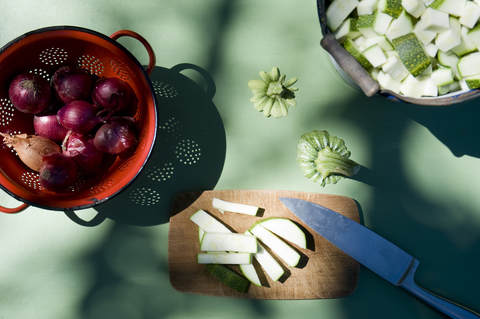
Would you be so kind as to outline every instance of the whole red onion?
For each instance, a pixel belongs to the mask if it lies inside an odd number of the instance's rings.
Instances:
[[[109,109],[114,113],[119,113],[123,112],[133,103],[135,94],[133,90],[129,84],[115,77],[109,78],[103,78],[95,82],[93,86],[92,93],[92,99],[95,104],[102,108]]]
[[[110,154],[120,154],[131,149],[137,145],[139,138],[138,128],[134,119],[130,117],[121,117],[117,116],[111,118],[107,123],[102,125],[95,134],[94,140],[94,144],[99,151]]]
[[[78,171],[75,162],[67,156],[61,153],[53,153],[43,157],[42,164],[39,177],[41,186],[47,190],[59,193],[65,192],[78,180]]]
[[[78,100],[65,104],[57,113],[57,118],[60,124],[68,130],[70,130],[75,133],[82,134],[86,134],[90,132],[100,123],[104,123],[106,118],[101,115],[105,112],[102,112],[99,108],[94,105],[90,103],[85,101]]]
[[[51,96],[52,94],[49,82],[39,75],[31,73],[23,73],[16,76],[10,84],[9,89],[9,98],[15,108],[22,112],[32,114],[37,114],[45,110],[50,104]]]
[[[104,154],[97,150],[95,146],[93,141],[93,137],[88,135],[80,135],[73,133],[71,133],[63,144],[63,154],[64,154],[73,159],[77,166],[80,173],[88,176],[94,173],[98,170],[101,165],[103,161]]]
[[[89,98],[93,83],[91,75],[87,70],[74,66],[67,65],[59,68],[52,76],[51,82],[56,98],[64,103],[68,103],[77,100],[86,100]]]
[[[33,121],[34,128],[36,135],[45,137],[51,140],[59,143],[63,141],[68,132],[66,128],[60,124],[57,118],[57,114],[51,114],[47,115],[35,115]]]

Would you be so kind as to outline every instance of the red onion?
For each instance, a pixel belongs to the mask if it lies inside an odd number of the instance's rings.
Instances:
[[[53,74],[51,81],[56,98],[64,103],[68,103],[77,100],[86,100],[89,98],[93,83],[91,75],[87,70],[72,66],[62,66]]]
[[[78,175],[78,171],[75,162],[67,156],[61,153],[53,153],[43,157],[42,166],[40,170],[40,183],[43,188],[54,192],[61,193],[66,191],[77,181]]]
[[[36,135],[45,137],[51,140],[59,143],[63,141],[68,132],[68,130],[60,124],[57,118],[57,114],[52,114],[48,115],[35,115],[33,121],[34,128]]]
[[[92,95],[92,99],[94,103],[102,108],[110,109],[112,113],[120,113],[125,111],[133,102],[135,93],[129,84],[115,77],[109,78],[103,78],[97,81],[93,86]]]
[[[103,161],[103,153],[97,150],[95,146],[93,141],[93,137],[86,135],[80,135],[73,133],[66,138],[63,147],[63,153],[74,160],[78,168],[79,172],[85,175],[90,175],[94,173],[98,170],[101,165]]]
[[[108,122],[100,127],[94,137],[94,144],[99,151],[110,154],[119,154],[127,151],[135,147],[138,142],[139,136],[138,129],[134,119],[130,117],[120,117],[116,116],[111,118]]]
[[[9,98],[15,108],[22,112],[32,114],[37,114],[45,110],[49,106],[52,94],[49,82],[39,75],[31,73],[23,73],[16,76],[11,83],[9,87]]]
[[[105,118],[101,115],[105,112],[100,111],[99,108],[89,102],[78,100],[69,103],[65,105],[57,112],[57,116],[58,120],[66,129],[79,134],[86,134],[90,132],[100,123],[105,122]]]

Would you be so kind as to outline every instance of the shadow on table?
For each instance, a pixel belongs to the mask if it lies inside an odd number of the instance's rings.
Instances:
[[[467,102],[450,106],[444,106],[432,107],[413,105],[402,105],[402,113],[424,126],[444,144],[455,156],[460,157],[464,155],[480,158],[480,148],[478,142],[480,139],[480,126],[478,122],[480,118],[480,100],[467,101]]]
[[[373,120],[376,121],[375,117],[390,114],[393,118],[386,117],[380,120],[387,125],[391,120],[392,129],[402,124],[399,120],[402,116],[404,120],[411,119],[425,127],[457,157],[468,156],[480,158],[480,147],[478,143],[480,140],[480,125],[477,124],[480,117],[480,100],[475,100],[451,106],[423,106],[389,101],[376,97],[369,99],[364,97],[360,100],[355,100],[357,105],[358,101],[370,104],[374,101],[374,106],[376,103],[394,106],[392,108],[386,107],[380,111],[380,115],[373,115]],[[379,186],[382,182],[382,177],[374,173],[372,169],[362,166],[358,174],[352,178],[372,186]],[[401,130],[394,135],[388,137],[395,141],[402,137]],[[362,104],[356,107],[363,107]]]
[[[150,77],[154,88],[158,104],[159,123],[157,137],[151,157],[141,173],[124,191],[94,208],[99,214],[90,221],[85,221],[72,212],[65,212],[73,221],[85,226],[96,226],[106,218],[119,222],[132,225],[149,226],[168,222],[172,203],[177,193],[213,189],[219,178],[223,168],[226,150],[226,140],[224,126],[219,114],[212,100],[215,94],[215,83],[207,71],[193,64],[179,64],[170,69],[156,67]],[[190,72],[193,70],[204,79],[205,89],[181,72]]]
[[[327,109],[328,117],[340,118],[359,127],[371,145],[371,162],[366,170],[352,179],[372,186],[372,201],[369,205],[369,210],[364,212],[367,219],[367,226],[418,259],[420,263],[415,279],[418,285],[474,310],[478,311],[478,292],[476,288],[480,282],[480,275],[475,267],[480,261],[478,254],[480,247],[479,224],[468,218],[473,215],[471,203],[460,203],[453,213],[451,207],[444,207],[434,199],[422,195],[408,177],[408,167],[405,166],[403,154],[408,147],[404,142],[405,134],[413,120],[426,128],[457,157],[465,155],[479,158],[480,150],[478,143],[480,135],[480,128],[477,122],[480,114],[480,109],[475,101],[448,107],[426,107],[393,102],[378,97],[368,98],[360,94],[354,99]],[[341,300],[343,318],[427,318],[440,318],[437,312],[419,302],[412,296],[381,278],[362,266],[357,290],[350,296]]]

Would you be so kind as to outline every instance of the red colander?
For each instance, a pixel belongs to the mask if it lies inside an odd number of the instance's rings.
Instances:
[[[39,182],[39,174],[31,170],[22,163],[13,149],[2,147],[0,151],[0,187],[11,196],[25,204],[15,208],[0,207],[0,211],[8,213],[17,212],[30,205],[51,210],[75,210],[87,208],[101,203],[118,194],[130,184],[141,172],[152,152],[157,130],[157,104],[152,84],[149,77],[155,66],[155,56],[152,48],[145,39],[133,31],[125,30],[116,32],[109,37],[94,31],[78,27],[57,26],[34,30],[19,37],[5,45],[0,51],[0,132],[14,134],[34,134],[32,115],[21,113],[14,108],[8,97],[9,84],[16,75],[25,72],[36,73],[50,80],[55,70],[66,64],[75,64],[100,77],[116,77],[128,83],[133,89],[138,99],[137,111],[134,117],[140,130],[140,140],[134,152],[119,157],[91,180],[84,181],[80,180],[71,189],[61,194],[51,192],[42,188]],[[131,53],[115,40],[124,36],[133,37],[142,43],[149,55],[149,62],[146,70]]]

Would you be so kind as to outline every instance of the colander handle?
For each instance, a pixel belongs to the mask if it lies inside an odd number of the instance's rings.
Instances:
[[[127,30],[120,30],[110,35],[110,39],[116,40],[121,37],[128,36],[133,38],[141,42],[144,46],[148,53],[149,57],[149,62],[145,70],[145,72],[149,75],[152,73],[155,67],[156,63],[156,57],[152,47],[151,46],[148,42],[147,40],[137,33],[133,31]]]
[[[29,205],[25,203],[24,203],[20,205],[20,206],[12,208],[8,208],[6,207],[0,206],[0,212],[12,214],[13,213],[17,213],[22,211],[28,207],[29,207]]]

